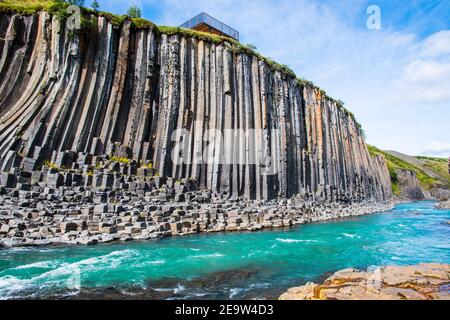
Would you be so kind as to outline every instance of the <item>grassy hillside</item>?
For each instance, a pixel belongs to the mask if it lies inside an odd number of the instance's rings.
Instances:
[[[415,172],[421,186],[425,190],[429,190],[433,187],[440,185],[450,188],[450,174],[448,174],[448,164],[447,159],[422,157],[408,157],[416,161],[407,160],[406,154],[403,159],[386,151],[383,151],[373,146],[368,145],[368,149],[371,155],[371,156],[380,155],[386,159],[391,178],[393,191],[395,195],[400,195],[400,189],[398,183],[398,179],[395,169],[406,169]]]

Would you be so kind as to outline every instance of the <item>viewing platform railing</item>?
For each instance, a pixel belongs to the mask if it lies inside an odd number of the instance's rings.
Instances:
[[[239,32],[225,24],[212,17],[205,13],[201,13],[190,20],[182,24],[181,27],[185,28],[189,28],[191,29],[203,23],[210,26],[226,35],[239,41]]]

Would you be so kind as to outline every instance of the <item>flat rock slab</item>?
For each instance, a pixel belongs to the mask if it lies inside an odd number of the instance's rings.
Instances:
[[[280,296],[279,300],[450,300],[450,265],[446,264],[421,264],[414,266],[388,266],[365,272],[354,269],[347,269],[337,272],[325,281],[322,285],[310,283],[303,286],[289,289],[287,292]]]
[[[450,209],[450,200],[445,201],[441,202],[436,206],[438,209],[447,210],[445,209]]]

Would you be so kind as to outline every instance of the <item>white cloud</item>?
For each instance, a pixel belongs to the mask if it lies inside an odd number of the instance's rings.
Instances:
[[[418,49],[411,58],[412,60],[405,65],[403,76],[396,81],[397,92],[402,93],[398,96],[408,102],[415,101],[423,103],[436,104],[446,104],[450,107],[450,30],[444,30],[429,36],[417,45]]]

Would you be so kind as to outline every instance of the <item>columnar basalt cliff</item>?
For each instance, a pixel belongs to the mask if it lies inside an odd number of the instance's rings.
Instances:
[[[378,268],[374,270],[361,271],[354,269],[347,269],[336,272],[322,284],[309,283],[304,286],[290,289],[280,297],[280,300],[448,300],[450,297],[448,286],[450,282],[450,265],[446,264],[422,264],[415,266],[390,266]]]
[[[407,170],[398,169],[396,172],[401,190],[400,196],[406,199],[417,200],[422,200],[426,199],[424,192],[420,185],[415,173],[411,171]]]
[[[126,21],[118,28],[103,17],[96,19],[98,25],[85,34],[71,33],[57,18],[43,12],[37,15],[23,16],[2,14],[0,20],[0,157],[2,172],[10,172],[17,167],[30,172],[39,169],[45,163],[66,163],[68,168],[75,169],[95,164],[96,158],[104,156],[126,158],[139,163],[151,163],[156,176],[180,179],[195,178],[200,189],[209,189],[218,194],[251,199],[267,199],[300,194],[309,199],[334,201],[387,200],[391,195],[391,187],[386,165],[381,157],[372,159],[367,150],[360,128],[353,118],[334,101],[315,88],[300,84],[290,76],[274,70],[258,57],[236,52],[226,43],[218,44],[177,35],[162,34],[151,28],[139,30]],[[240,129],[250,132],[227,144],[208,133],[212,129],[224,133],[226,129]],[[174,162],[172,155],[177,142],[183,145],[183,163]],[[275,163],[254,163],[261,153],[268,155]],[[231,154],[244,161],[228,164],[220,160]],[[175,129],[186,129],[189,134],[172,139]],[[201,161],[201,155],[207,145],[209,162]],[[265,174],[269,165],[275,174]]]

